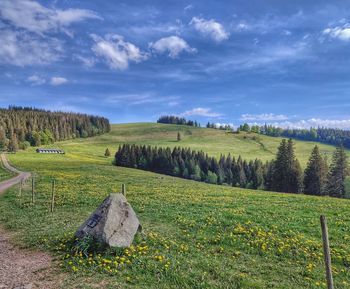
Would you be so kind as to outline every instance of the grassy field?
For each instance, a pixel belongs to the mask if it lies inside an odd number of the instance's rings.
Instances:
[[[61,143],[67,151],[74,153],[75,149],[81,151],[85,149],[88,154],[92,154],[98,156],[101,149],[105,149],[108,145],[112,152],[116,151],[119,144],[127,143],[144,144],[157,146],[172,147],[176,146],[189,147],[195,150],[202,150],[212,156],[218,157],[222,154],[236,156],[240,155],[247,160],[258,158],[264,161],[273,159],[282,138],[276,138],[250,133],[231,134],[221,130],[202,128],[197,128],[180,125],[171,125],[151,123],[136,123],[134,124],[124,124],[112,125],[112,129],[111,133],[101,136],[87,139],[78,139]],[[334,150],[333,146],[321,144],[313,142],[296,141],[295,142],[296,154],[303,167],[305,167],[313,147],[317,144],[320,148],[320,152],[328,157],[329,161]],[[183,138],[179,143],[177,140],[177,133],[179,130]],[[95,154],[92,147],[96,150]],[[347,153],[350,157],[350,152]]]
[[[36,204],[31,206],[29,187],[19,201],[17,187],[0,197],[0,222],[9,229],[17,231],[17,240],[20,245],[51,251],[56,257],[56,264],[68,273],[62,287],[67,288],[283,288],[326,288],[323,266],[322,247],[319,224],[319,214],[325,214],[328,218],[335,284],[337,288],[348,288],[350,284],[350,201],[335,199],[246,190],[229,187],[212,185],[175,178],[137,170],[112,166],[112,159],[103,156],[106,146],[113,152],[119,143],[132,142],[162,145],[179,145],[175,142],[177,130],[181,130],[184,135],[181,145],[204,150],[215,156],[224,153],[241,154],[246,158],[263,158],[265,150],[243,135],[234,136],[215,130],[195,129],[173,126],[137,124],[113,126],[113,130],[110,134],[90,139],[67,141],[56,145],[66,150],[66,155],[46,155],[36,154],[34,149],[8,156],[16,167],[36,173]],[[72,252],[70,244],[74,231],[110,192],[119,191],[122,182],[127,185],[127,198],[134,208],[144,228],[143,233],[137,236],[134,246],[128,249],[88,255]],[[53,176],[57,181],[56,212],[49,214],[50,181]],[[261,136],[260,142],[273,151],[265,159],[271,158],[280,140]],[[312,144],[297,142],[298,157],[307,156],[312,148]],[[333,147],[321,145],[323,151],[332,153]]]

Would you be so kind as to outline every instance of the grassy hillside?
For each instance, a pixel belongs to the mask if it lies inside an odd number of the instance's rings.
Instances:
[[[278,147],[282,139],[250,133],[231,134],[221,130],[191,127],[187,126],[149,123],[137,123],[135,124],[124,124],[112,125],[112,131],[108,134],[98,137],[86,139],[79,139],[72,141],[62,143],[66,149],[71,152],[83,150],[88,142],[91,146],[89,149],[91,153],[91,147],[96,148],[96,155],[97,151],[108,146],[113,153],[117,149],[119,144],[126,143],[145,144],[161,146],[168,146],[172,147],[177,146],[190,147],[195,150],[202,150],[210,155],[219,157],[222,154],[226,154],[230,153],[235,156],[241,155],[245,159],[253,159],[258,158],[265,161],[274,158]],[[330,161],[334,147],[332,146],[311,142],[295,141],[296,154],[304,168],[310,155],[312,149],[315,144],[319,145],[321,153],[327,155]],[[182,140],[177,143],[177,133],[179,130],[182,135]]]
[[[136,124],[114,126],[110,134],[90,139],[69,141],[57,144],[66,151],[67,155],[50,155],[36,154],[33,148],[9,157],[12,163],[18,167],[36,173],[36,204],[31,206],[29,187],[20,201],[17,188],[0,197],[0,222],[18,233],[18,242],[25,245],[52,251],[57,257],[57,265],[67,272],[63,287],[68,288],[281,288],[326,288],[322,257],[322,248],[319,224],[319,214],[325,214],[328,218],[336,288],[347,288],[350,284],[350,249],[348,245],[350,238],[350,201],[337,199],[254,191],[190,181],[132,169],[111,166],[112,158],[102,157],[107,146],[112,150],[121,142],[133,142],[163,145],[179,145],[174,140],[179,129],[186,133],[182,144],[207,151],[214,155],[227,152],[236,153],[234,147],[246,158],[264,156],[262,148],[256,148],[256,156],[252,152],[256,146],[252,140],[244,139],[244,135],[232,136],[221,131],[162,125]],[[72,254],[67,243],[76,229],[106,196],[109,192],[118,191],[122,183],[127,184],[127,198],[134,208],[145,230],[136,238],[134,248],[100,255],[95,254],[88,256]],[[53,176],[57,181],[56,212],[49,214],[50,180]],[[298,154],[311,150],[311,146],[297,142]],[[278,145],[279,139],[262,138],[265,144]],[[323,150],[331,152],[333,147],[321,146]]]

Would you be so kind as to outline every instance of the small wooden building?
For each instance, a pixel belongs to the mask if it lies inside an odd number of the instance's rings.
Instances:
[[[59,149],[49,149],[43,148],[39,148],[35,150],[37,151],[35,152],[39,153],[54,154],[65,154],[65,152],[63,150]]]

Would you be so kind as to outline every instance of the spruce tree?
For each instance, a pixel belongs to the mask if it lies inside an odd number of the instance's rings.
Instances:
[[[1,126],[0,129],[0,151],[3,150],[7,150],[7,148],[9,141],[6,136],[5,131]]]
[[[302,191],[302,172],[300,164],[298,160],[296,159],[294,149],[294,143],[292,139],[289,139],[287,145],[287,161],[288,159],[287,174],[289,175],[287,188],[286,192],[297,193],[301,193]]]
[[[348,168],[347,157],[343,146],[338,146],[336,150],[333,155],[333,159],[327,179],[326,188],[326,194],[333,197],[343,198],[346,196],[345,187],[345,180],[347,173]]]
[[[15,153],[18,151],[18,144],[17,135],[14,133],[11,138],[8,146],[8,151]]]
[[[179,131],[177,134],[177,141],[181,141],[181,135]]]
[[[319,195],[319,196],[324,194],[324,188],[327,175],[326,166],[324,160],[320,154],[318,146],[316,145],[313,150],[304,173],[304,193],[312,195]]]
[[[293,141],[289,138],[288,143],[284,138],[279,146],[274,166],[272,180],[272,190],[280,192],[298,193],[301,192],[302,186],[302,174],[301,167],[298,161],[295,157],[294,149],[294,145]]]
[[[271,189],[275,191],[282,192],[286,191],[286,186],[288,177],[287,172],[287,143],[286,139],[283,139],[279,146],[275,161],[274,162],[274,166],[272,174],[272,180]]]
[[[108,148],[105,150],[105,155],[104,153],[105,157],[110,157],[111,154]]]
[[[254,162],[252,170],[251,184],[253,189],[258,189],[262,187],[264,181],[263,166],[262,162],[260,160],[256,159]]]

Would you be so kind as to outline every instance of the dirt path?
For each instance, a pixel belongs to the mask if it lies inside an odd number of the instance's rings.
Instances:
[[[57,280],[53,280],[51,276],[56,275],[52,273],[53,269],[51,265],[52,260],[51,256],[45,253],[41,252],[25,250],[12,245],[11,240],[15,235],[6,231],[0,227],[0,289],[36,289],[38,288],[43,289],[58,288],[59,286]],[[0,183],[0,194],[4,193],[10,187],[30,177],[30,173],[20,171],[10,165],[7,160],[5,155],[1,153],[1,160],[5,168],[18,174],[17,176],[6,181]]]
[[[22,172],[13,167],[9,164],[5,154],[1,154],[1,160],[3,164],[4,167],[10,171],[15,173],[18,174],[18,175],[8,180],[1,182],[0,183],[0,193],[4,192],[6,190],[14,185],[18,183],[22,180],[25,180],[29,178],[31,174],[27,172]]]

